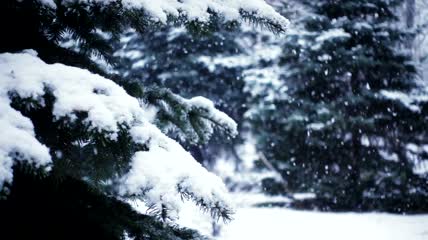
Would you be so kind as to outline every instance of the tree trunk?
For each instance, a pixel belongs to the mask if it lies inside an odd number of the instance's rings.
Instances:
[[[352,168],[350,170],[349,177],[349,181],[351,185],[348,194],[346,198],[347,204],[351,204],[353,208],[360,209],[363,202],[363,192],[361,180],[360,178],[361,174],[361,164],[363,164],[361,161],[362,144],[361,143],[362,133],[357,124],[356,126],[351,126],[350,132],[352,135],[352,147],[353,148],[349,149],[351,158],[349,162]],[[352,93],[356,96],[360,95],[361,89],[360,91],[361,86],[365,81],[365,77],[363,72],[360,69],[358,72],[352,75],[351,83],[351,87]],[[355,110],[352,110],[351,115],[357,115],[360,113],[352,112]]]
[[[414,28],[415,27],[415,23],[416,5],[416,0],[406,0],[405,17],[406,27],[410,30]],[[409,36],[405,44],[406,48],[411,49],[412,49],[414,40],[414,38],[413,36]]]
[[[415,0],[406,0],[406,6],[405,15],[406,25],[409,29],[413,28],[415,24],[416,2]]]
[[[360,176],[361,176],[361,172],[360,165],[363,164],[361,157],[361,150],[362,148],[361,143],[361,139],[362,135],[357,129],[353,129],[352,134],[352,149],[350,149],[352,158],[350,162],[352,167],[350,174],[350,180],[352,187],[353,191],[347,194],[352,194],[352,201],[353,208],[361,209],[363,202],[363,193],[362,184]]]

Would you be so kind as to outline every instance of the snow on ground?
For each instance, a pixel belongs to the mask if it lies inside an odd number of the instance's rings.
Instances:
[[[280,208],[263,208],[245,207],[238,209],[235,216],[235,220],[222,229],[221,235],[218,239],[226,240],[231,239],[240,239],[301,240],[311,239],[326,240],[373,240],[428,240],[428,215],[420,216],[404,216],[372,213],[368,214],[344,213],[344,214],[297,211]]]
[[[270,201],[276,201],[287,200],[277,198],[272,199],[260,194],[238,193],[240,194],[233,194],[236,204],[236,212],[234,216],[234,220],[227,224],[221,224],[220,229],[220,236],[213,238],[217,240],[257,239],[274,240],[345,240],[428,240],[428,215],[418,215],[410,216],[376,213],[368,213],[364,214],[356,213],[324,213],[308,211],[299,211],[283,208],[258,208],[250,206],[257,202],[269,200]],[[212,223],[207,215],[196,213],[190,204],[183,213],[178,223],[182,226],[193,228],[198,230],[205,235],[211,235],[212,231]]]

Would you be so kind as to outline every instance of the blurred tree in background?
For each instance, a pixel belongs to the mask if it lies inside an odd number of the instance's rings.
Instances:
[[[162,31],[152,30],[143,36],[132,30],[121,36],[121,41],[115,45],[115,51],[114,55],[117,63],[114,70],[134,82],[138,82],[149,88],[167,88],[172,92],[187,98],[194,96],[203,96],[212,100],[218,109],[225,112],[236,121],[241,123],[246,109],[247,94],[243,91],[245,82],[241,78],[244,67],[239,65],[239,58],[233,57],[242,53],[243,49],[236,41],[240,28],[237,23],[224,24],[217,20],[212,20],[209,25],[205,26],[202,32],[194,28],[186,28],[178,26],[164,26]],[[235,146],[243,141],[241,136],[224,142],[226,135],[215,136],[210,140],[201,138],[185,139],[186,135],[172,129],[171,134],[188,148],[197,160],[211,165],[220,154],[235,155]],[[239,131],[243,130],[242,125],[238,125]]]
[[[301,1],[300,7],[303,12],[295,29],[287,34],[280,63],[283,69],[281,81],[287,88],[286,95],[274,100],[272,109],[263,108],[251,118],[259,148],[286,180],[286,191],[283,184],[273,179],[263,180],[268,192],[277,193],[311,192],[316,194],[316,199],[293,203],[296,207],[362,211],[375,210],[398,212],[426,211],[428,207],[425,202],[428,192],[426,172],[418,172],[418,167],[427,156],[427,140],[426,123],[428,111],[427,105],[421,102],[424,86],[418,85],[416,71],[410,56],[400,49],[408,41],[410,32],[398,24],[397,9],[404,1],[374,0],[355,1],[347,0],[334,1],[328,0],[315,1]]]

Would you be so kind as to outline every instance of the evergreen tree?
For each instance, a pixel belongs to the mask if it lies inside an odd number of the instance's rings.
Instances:
[[[150,29],[162,31],[163,24],[181,24],[196,31],[203,31],[213,18],[231,21],[249,19],[281,33],[288,22],[262,1],[254,1],[246,6],[232,0],[228,6],[214,2],[200,1],[197,9],[188,2],[174,1],[148,1],[118,0],[114,1],[64,0],[5,0],[0,3],[0,25],[5,37],[0,49],[0,119],[2,134],[0,138],[0,199],[2,237],[9,239],[29,238],[34,239],[124,239],[128,237],[139,239],[200,239],[199,234],[164,224],[176,217],[181,199],[189,199],[218,218],[229,219],[231,212],[223,182],[203,168],[176,142],[166,135],[165,126],[169,123],[182,129],[186,139],[196,137],[208,140],[216,127],[231,136],[236,135],[236,124],[224,113],[214,108],[213,103],[202,97],[186,99],[163,88],[144,87],[143,82],[133,81],[105,69],[99,64],[116,65],[112,43],[131,27],[144,36]],[[153,210],[151,217],[136,213],[125,201],[139,197]],[[74,42],[67,46],[66,40]]]
[[[260,149],[286,180],[286,187],[272,179],[265,179],[264,184],[272,192],[314,192],[318,199],[295,203],[295,206],[314,207],[329,210],[380,210],[396,212],[427,211],[424,201],[428,193],[426,173],[417,173],[417,166],[427,153],[422,148],[428,142],[424,127],[428,109],[415,91],[417,86],[415,68],[409,61],[409,57],[398,50],[407,38],[407,31],[398,27],[395,10],[403,1],[375,0],[354,1],[350,0],[322,0],[318,1],[301,1],[302,5],[307,13],[300,22],[301,30],[287,34],[281,59],[283,70],[283,82],[287,89],[287,94],[272,100],[273,107],[260,109],[252,118]]]
[[[205,26],[205,32],[195,32],[195,30],[178,26],[165,26],[162,31],[153,30],[143,36],[132,30],[128,31],[122,38],[114,54],[118,63],[113,69],[132,81],[137,81],[154,89],[161,87],[170,89],[170,91],[185,97],[204,96],[212,100],[217,107],[235,120],[238,124],[238,130],[241,131],[243,117],[246,107],[247,94],[243,93],[244,82],[241,78],[243,67],[233,62],[243,51],[236,41],[241,32],[237,23],[222,24],[219,19],[215,19]],[[234,154],[234,146],[242,141],[241,136],[225,143],[224,136],[214,137],[209,141],[202,135],[194,137],[188,134],[180,126],[169,129],[172,135],[186,146],[199,161],[209,164],[214,162],[215,158],[219,156],[219,152],[227,152],[227,155]],[[229,64],[221,64],[225,61]],[[205,146],[199,147],[199,143]]]

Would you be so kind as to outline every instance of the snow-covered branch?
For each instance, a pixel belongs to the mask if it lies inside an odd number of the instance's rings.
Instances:
[[[180,140],[194,144],[206,143],[212,136],[216,128],[229,137],[235,137],[238,133],[236,122],[224,113],[216,109],[213,102],[201,96],[186,99],[174,93],[167,89],[162,89],[155,87],[146,92],[146,96],[149,100],[151,105],[154,105],[158,111],[158,116],[157,120],[161,119],[165,119],[167,123],[157,122],[157,125],[161,127],[163,131],[176,135]]]
[[[40,106],[44,105],[43,96],[48,93],[54,97],[52,114],[58,122],[65,119],[70,122],[81,120],[76,113],[86,112],[83,123],[90,130],[98,132],[110,140],[115,141],[122,126],[126,126],[133,143],[144,146],[145,151],[139,151],[135,153],[130,164],[130,171],[123,176],[118,176],[111,182],[119,182],[117,188],[119,193],[123,195],[138,195],[149,203],[165,206],[172,213],[177,212],[181,194],[188,195],[200,205],[214,211],[214,214],[222,216],[231,211],[228,202],[226,188],[220,179],[206,170],[187,152],[176,142],[165,135],[152,123],[154,115],[152,110],[142,105],[139,100],[127,94],[125,90],[112,81],[103,77],[82,69],[59,64],[47,64],[37,57],[37,52],[31,50],[16,54],[8,53],[0,54],[0,123],[3,129],[0,139],[0,187],[6,182],[11,183],[13,176],[12,167],[15,160],[24,160],[40,167],[44,166],[49,167],[51,160],[48,147],[39,142],[36,138],[31,119],[24,116],[19,112],[11,107],[11,96],[36,101]],[[220,115],[217,111],[217,117],[224,117],[226,122],[231,120],[225,115]],[[201,106],[207,108],[214,106]]]
[[[182,17],[189,21],[207,22],[214,13],[222,17],[227,21],[241,20],[243,18],[247,18],[266,21],[265,24],[281,31],[285,30],[289,23],[287,19],[282,16],[263,0],[176,0],[122,0],[121,2],[124,8],[130,10],[142,10],[150,16],[154,22],[159,22],[166,23],[170,16],[175,18]],[[101,4],[108,5],[117,2],[116,0],[100,0],[96,1],[90,0],[65,0],[60,3],[65,6],[78,2],[85,4]],[[52,0],[38,0],[43,4],[53,9],[57,8],[57,3]]]

